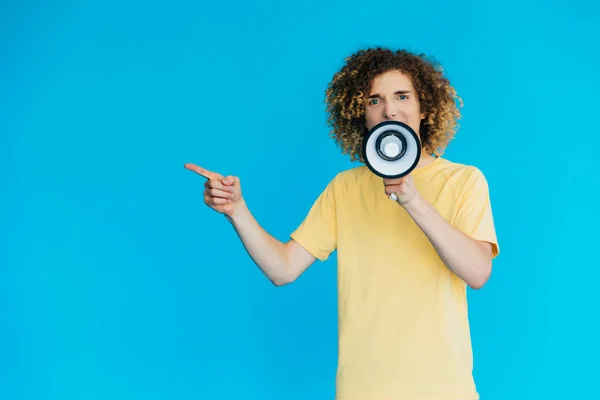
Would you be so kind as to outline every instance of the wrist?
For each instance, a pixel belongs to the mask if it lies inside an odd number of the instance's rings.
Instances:
[[[228,220],[228,221],[234,225],[236,225],[245,220],[246,220],[249,214],[249,210],[244,200],[242,198],[230,214],[226,214],[225,216]]]
[[[417,212],[422,209],[425,204],[425,200],[418,194],[415,194],[411,199],[401,205],[408,211],[408,212],[412,214],[412,213]]]

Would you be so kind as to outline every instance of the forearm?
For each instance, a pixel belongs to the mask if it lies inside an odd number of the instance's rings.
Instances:
[[[244,205],[232,216],[227,218],[235,230],[247,252],[254,262],[261,270],[274,284],[279,285],[284,283],[290,280],[289,275],[290,269],[286,245],[272,236],[261,227],[244,203]]]
[[[418,195],[415,200],[406,205],[405,208],[430,241],[445,265],[472,288],[479,288],[483,286],[491,274],[491,258],[484,250],[480,243],[457,229],[448,222],[431,204]]]

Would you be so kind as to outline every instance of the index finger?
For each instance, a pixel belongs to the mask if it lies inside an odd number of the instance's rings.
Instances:
[[[407,178],[408,180],[408,175],[400,178],[388,179],[383,179],[384,185],[388,186],[389,185],[395,185],[400,184],[406,180]]]
[[[215,179],[221,179],[222,177],[221,175],[210,171],[206,169],[192,163],[187,163],[183,166],[187,169],[197,173],[198,174],[210,180]]]

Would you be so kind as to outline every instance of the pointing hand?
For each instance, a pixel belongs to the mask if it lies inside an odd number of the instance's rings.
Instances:
[[[189,170],[195,172],[199,175],[207,179],[205,183],[204,200],[205,204],[214,210],[227,216],[231,217],[244,206],[244,201],[242,197],[241,187],[239,178],[234,176],[229,176],[225,177],[222,175],[208,170],[192,163],[187,163],[183,166]]]

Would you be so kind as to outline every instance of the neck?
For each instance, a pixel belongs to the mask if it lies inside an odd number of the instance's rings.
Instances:
[[[420,160],[416,168],[420,168],[430,164],[437,159],[436,158],[436,157],[428,153],[422,153]]]

